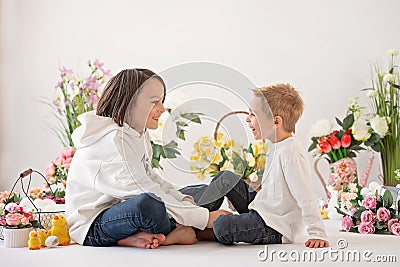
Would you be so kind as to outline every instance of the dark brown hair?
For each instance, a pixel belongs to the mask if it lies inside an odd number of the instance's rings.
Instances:
[[[133,97],[138,94],[141,87],[149,78],[156,78],[161,82],[164,88],[164,98],[165,100],[166,90],[165,84],[161,77],[157,75],[152,71],[147,69],[127,69],[121,71],[110,79],[106,85],[101,97],[97,106],[96,113],[97,115],[112,118],[114,122],[123,127],[125,113]]]

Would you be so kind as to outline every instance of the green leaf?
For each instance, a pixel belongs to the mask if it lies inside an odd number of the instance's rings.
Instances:
[[[335,120],[336,118],[336,122],[337,122],[339,126],[343,127],[343,123],[336,117]]]
[[[343,121],[343,129],[347,130],[348,129],[353,125],[354,121],[354,116],[352,113],[348,115]]]
[[[155,159],[160,160],[161,152],[162,154],[162,149],[163,149],[161,145],[150,142],[152,143],[153,157]]]
[[[179,139],[184,140],[185,140],[185,130],[184,130],[178,126],[177,128],[176,135]]]
[[[393,197],[390,191],[389,190],[385,190],[384,194],[383,195],[383,206],[386,208],[390,208],[392,206],[393,202]]]
[[[310,152],[316,148],[317,144],[318,143],[313,143],[309,146],[308,151],[309,152]]]
[[[356,151],[365,150],[365,148],[359,145],[354,145],[352,146],[348,149]]]
[[[377,141],[378,143],[380,139],[380,135],[376,133],[373,133],[370,138],[366,141],[363,143],[367,146],[371,146],[377,143]]]
[[[171,148],[177,148],[178,147],[178,143],[176,141],[172,140],[169,142],[169,143],[164,146],[164,147]]]
[[[360,207],[359,210],[356,211],[353,215],[354,218],[356,218],[356,220],[360,220],[362,212],[366,210],[366,208],[364,207]]]
[[[379,143],[374,144],[372,147],[371,145],[371,149],[372,149],[377,152],[381,152],[381,147]]]
[[[193,122],[201,124],[201,121],[199,116],[197,115],[202,115],[202,113],[184,113],[180,115],[180,116]]]
[[[151,164],[153,168],[158,168],[162,170],[163,170],[162,166],[159,164],[159,160],[158,160],[153,157],[151,163]]]
[[[185,127],[190,126],[188,124],[182,121],[177,121],[175,124],[178,126]]]

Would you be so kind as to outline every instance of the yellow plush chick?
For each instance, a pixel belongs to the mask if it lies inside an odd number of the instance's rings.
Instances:
[[[322,219],[328,219],[328,214],[327,210],[323,209],[320,209],[320,214],[321,212]]]
[[[37,231],[31,231],[29,234],[28,246],[29,250],[39,250],[41,245],[40,246],[40,241],[36,232]]]
[[[62,214],[56,214],[52,220],[52,227],[48,232],[48,236],[57,236],[59,240],[59,246],[66,246],[70,244],[70,240],[69,231],[67,226],[67,222],[65,216]]]
[[[45,247],[45,241],[48,236],[47,235],[47,231],[44,229],[40,229],[38,232],[38,236],[40,241],[41,247]]]

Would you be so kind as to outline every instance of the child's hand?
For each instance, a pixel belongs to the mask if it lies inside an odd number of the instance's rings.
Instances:
[[[184,201],[188,202],[194,205],[197,205],[193,200],[191,197],[187,196],[186,196],[181,200]]]
[[[224,210],[217,210],[209,213],[209,217],[208,222],[206,228],[212,228],[213,226],[214,221],[221,215],[225,215],[232,214],[231,212]]]
[[[324,240],[318,239],[310,239],[305,242],[305,246],[311,248],[320,248],[327,247],[329,246],[329,242]]]

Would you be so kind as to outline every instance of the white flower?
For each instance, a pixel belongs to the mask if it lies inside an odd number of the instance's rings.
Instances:
[[[397,52],[399,51],[394,49],[390,49],[387,51],[388,55],[397,56],[399,52]]]
[[[394,82],[395,80],[395,75],[388,73],[384,75],[383,80],[387,82]]]
[[[369,132],[369,128],[367,125],[357,122],[355,122],[352,127],[352,132],[355,140],[360,141],[365,141],[369,139],[371,135]]]
[[[254,172],[250,174],[249,177],[248,177],[251,182],[257,182],[258,178],[258,176],[256,172]]]
[[[245,157],[249,167],[253,167],[255,164],[255,160],[254,156],[250,153],[246,153]]]
[[[317,121],[312,125],[311,130],[311,135],[314,137],[319,137],[327,135],[331,133],[333,128],[333,126],[331,122],[329,120],[325,119],[322,119]]]
[[[360,194],[365,197],[366,196],[370,194],[371,194],[371,190],[369,188],[365,187],[363,189],[362,187]]]
[[[382,139],[387,133],[388,131],[388,126],[387,121],[385,117],[375,116],[370,121],[371,128],[378,134],[379,134]]]
[[[378,92],[375,90],[368,90],[366,94],[368,96],[366,97],[373,98],[374,98],[378,96]]]
[[[222,166],[220,170],[222,171],[225,170],[234,171],[234,166],[231,162],[227,160],[227,162],[226,160],[223,166]]]
[[[376,182],[371,182],[368,187],[370,191],[374,194],[375,194],[376,190],[379,190],[381,186]]]

